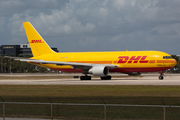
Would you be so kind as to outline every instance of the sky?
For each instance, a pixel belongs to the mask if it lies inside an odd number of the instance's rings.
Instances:
[[[76,52],[99,51],[123,51],[156,50],[165,52],[174,55],[180,55],[180,0],[0,0],[0,45],[19,44],[23,44],[28,42],[23,26],[22,22],[31,22],[31,23],[41,35],[50,47],[54,47],[58,48],[59,52]]]

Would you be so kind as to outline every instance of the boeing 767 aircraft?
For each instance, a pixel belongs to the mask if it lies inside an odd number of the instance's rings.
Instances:
[[[84,74],[85,75],[80,77],[81,80],[91,80],[91,76],[88,76],[88,74],[91,74],[95,76],[99,76],[102,80],[108,80],[112,79],[108,72],[118,72],[130,74],[137,73],[137,74],[143,72],[155,72],[162,71],[166,70],[175,66],[177,62],[168,54],[163,52],[157,51],[125,51],[103,52],[63,52],[59,53],[55,52],[52,50],[41,36],[31,24],[30,22],[23,22],[23,23],[27,37],[28,40],[32,51],[33,57],[28,59],[22,58],[15,58],[15,60],[26,61],[29,63],[40,66],[64,72],[73,72],[71,73],[79,72]],[[159,77],[159,79],[163,79],[163,74],[161,73]]]

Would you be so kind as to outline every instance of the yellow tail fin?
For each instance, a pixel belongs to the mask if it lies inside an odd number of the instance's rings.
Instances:
[[[23,22],[24,27],[27,37],[28,40],[31,48],[32,53],[34,57],[39,56],[44,54],[48,54],[55,53],[48,45],[41,36],[31,24],[30,22]]]

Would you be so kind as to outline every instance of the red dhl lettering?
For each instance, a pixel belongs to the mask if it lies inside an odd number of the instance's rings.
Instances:
[[[147,56],[130,56],[132,57],[126,56],[119,56],[118,59],[119,57],[119,61],[116,63],[139,63],[137,62],[142,63],[148,63],[148,60],[145,60]]]
[[[119,59],[118,63],[126,63],[128,61],[129,57],[127,56],[122,56],[118,57]]]
[[[44,41],[40,40],[31,40],[30,44],[31,43],[44,43]]]

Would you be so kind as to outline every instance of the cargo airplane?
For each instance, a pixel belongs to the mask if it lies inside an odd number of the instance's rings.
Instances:
[[[59,71],[66,72],[70,72],[75,73],[79,72],[84,74],[85,75],[80,77],[81,80],[91,80],[91,76],[88,76],[88,74],[91,74],[95,76],[99,76],[102,80],[108,80],[112,79],[108,72],[119,72],[129,74],[129,75],[138,74],[142,72],[158,72],[162,71],[166,70],[175,66],[177,62],[168,54],[163,52],[157,51],[125,51],[103,52],[64,52],[58,53],[52,50],[41,36],[31,24],[30,22],[23,22],[24,28],[32,51],[33,57],[28,59],[24,58],[15,58],[15,60],[25,61],[32,64]],[[161,81],[163,78],[163,73],[161,72],[159,78]]]

